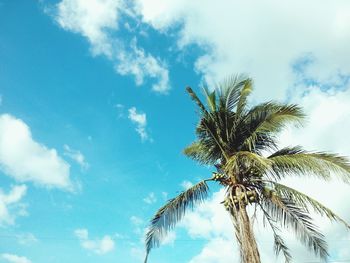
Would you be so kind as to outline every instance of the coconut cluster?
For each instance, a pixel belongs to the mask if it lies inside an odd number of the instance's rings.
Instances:
[[[226,178],[227,177],[223,174],[217,173],[213,173],[212,180],[216,181],[220,181]]]
[[[249,204],[256,203],[258,200],[258,195],[256,191],[252,190],[249,190],[245,192],[238,195],[233,195],[232,199],[228,197],[227,196],[223,202],[222,202],[228,212],[232,207],[233,209],[233,203],[235,207],[238,208],[240,204],[245,206]]]

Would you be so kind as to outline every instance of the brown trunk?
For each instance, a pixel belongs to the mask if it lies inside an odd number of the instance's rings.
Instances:
[[[250,220],[246,210],[246,208],[243,204],[238,210],[234,209],[233,219],[236,231],[236,237],[240,247],[239,248],[241,256],[241,263],[261,263],[259,251],[257,245]]]

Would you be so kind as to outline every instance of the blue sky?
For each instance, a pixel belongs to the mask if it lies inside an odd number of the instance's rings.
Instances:
[[[343,140],[350,130],[349,82],[350,68],[347,45],[350,39],[350,5],[346,2],[317,2],[287,1],[283,6],[277,1],[226,1],[215,5],[209,1],[188,3],[184,1],[126,1],[118,0],[0,1],[0,255],[0,262],[30,263],[79,262],[142,262],[144,232],[151,215],[168,199],[198,180],[211,174],[211,167],[201,167],[181,154],[183,148],[194,140],[194,129],[197,119],[195,107],[184,91],[188,84],[198,90],[202,82],[212,87],[228,74],[244,73],[254,77],[256,90],[251,102],[274,99],[302,104],[310,117],[302,130],[289,129],[281,135],[281,145],[302,144],[308,148],[339,152],[350,156],[349,143]],[[219,204],[222,193],[213,185],[211,198],[205,205],[192,212],[168,238],[162,247],[152,252],[151,262],[227,263],[237,254],[226,216]],[[330,186],[340,189],[338,195],[329,198],[321,194],[326,185],[312,179],[306,182],[316,185],[311,189],[304,189],[307,184],[291,179],[290,184],[318,198],[349,220],[350,208],[341,201],[349,197],[349,187],[336,182]],[[334,260],[349,258],[350,235],[341,228],[320,220],[320,225],[331,241],[331,255]],[[270,246],[271,237],[258,226],[258,237],[265,261],[272,262]],[[286,234],[296,256],[296,262],[305,262],[314,258]]]

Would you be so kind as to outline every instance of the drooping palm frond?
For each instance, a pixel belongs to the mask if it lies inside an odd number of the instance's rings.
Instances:
[[[176,224],[185,214],[188,209],[193,209],[194,205],[200,204],[207,198],[209,190],[208,186],[205,180],[195,185],[183,192],[175,198],[168,201],[168,203],[159,209],[151,221],[149,229],[146,235],[146,252],[145,263],[147,262],[148,256],[151,249],[155,247],[158,247],[162,239],[170,229],[174,228]]]
[[[281,251],[282,252],[285,258],[285,262],[288,263],[290,263],[292,259],[292,257],[290,253],[289,254],[289,250],[283,239],[278,233],[280,231],[278,227],[275,224],[276,222],[272,220],[271,216],[268,213],[263,207],[259,204],[264,216],[264,219],[266,219],[270,226],[273,233],[274,239],[274,250],[277,257]]]
[[[337,221],[344,224],[348,229],[350,229],[350,225],[344,220],[337,215],[330,209],[326,207],[316,200],[303,193],[285,185],[272,181],[264,181],[272,185],[274,190],[281,196],[284,198],[291,200],[299,206],[303,207],[308,210],[308,206],[311,206],[314,210],[316,212],[322,216],[325,216],[331,220]]]
[[[263,192],[263,199],[260,203],[269,214],[276,222],[280,222],[284,227],[292,228],[296,235],[299,240],[310,249],[323,260],[326,260],[328,256],[327,245],[323,235],[313,223],[311,218],[306,210],[299,206],[295,204],[292,200],[288,200],[280,197],[276,192]]]
[[[296,105],[285,105],[272,102],[268,102],[256,106],[253,108],[245,115],[244,120],[241,124],[239,130],[233,131],[237,142],[237,148],[253,151],[257,144],[261,143],[261,139],[265,140],[266,136],[270,141],[274,142],[276,134],[281,131],[281,129],[292,123],[301,124],[304,118],[304,114],[301,109],[301,108]],[[276,145],[272,143],[271,145]]]
[[[347,158],[330,153],[320,152],[309,152],[305,151],[300,147],[287,147],[269,156],[268,159],[272,161],[271,169],[273,174],[276,178],[280,178],[286,175],[313,175],[326,180],[332,179],[331,172],[334,172],[334,175],[338,177],[347,183],[350,183],[350,163]]]

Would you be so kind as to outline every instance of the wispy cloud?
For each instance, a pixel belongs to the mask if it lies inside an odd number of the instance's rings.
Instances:
[[[157,199],[154,193],[152,192],[148,194],[147,197],[144,198],[143,201],[148,204],[152,204],[156,202],[157,200]]]
[[[147,122],[146,114],[137,111],[136,107],[131,107],[128,111],[128,117],[136,126],[136,131],[140,136],[142,140],[143,141],[148,140],[150,139],[148,134],[146,130]]]
[[[66,156],[67,156],[79,164],[81,168],[85,170],[89,168],[89,164],[90,163],[86,162],[85,157],[79,150],[76,150],[71,148],[67,145],[66,144],[63,146],[65,151],[64,154]]]
[[[30,129],[23,121],[7,114],[2,114],[0,117],[0,169],[6,174],[12,177],[19,182],[32,182],[38,185],[50,188],[54,187],[69,190],[73,189],[72,183],[70,179],[70,165],[60,157],[55,149],[49,149],[45,146],[33,140]]]
[[[17,242],[22,245],[28,246],[37,242],[38,242],[38,240],[34,234],[30,233],[23,233],[25,234],[20,234],[16,235],[17,239]]]
[[[107,235],[99,239],[93,239],[93,240],[89,238],[89,234],[87,229],[76,229],[74,233],[77,238],[79,239],[80,243],[83,248],[91,251],[97,254],[105,254],[110,252],[114,250],[115,244],[115,243],[111,236]]]
[[[119,22],[120,16],[131,14],[124,1],[118,0],[63,0],[57,4],[54,18],[63,29],[79,34],[86,38],[89,42],[91,47],[91,51],[93,55],[103,55],[113,62],[118,73],[124,75],[130,75],[134,76],[137,86],[143,84],[145,78],[152,78],[155,82],[151,88],[156,92],[165,93],[170,89],[167,65],[159,59],[148,53],[137,44],[136,37],[126,43],[124,39],[116,37],[116,33],[119,27]]]
[[[166,93],[169,89],[169,80],[168,71],[164,69],[166,68],[166,64],[160,60],[151,55],[146,53],[144,49],[138,47],[136,38],[133,38],[130,44],[130,49],[127,51],[123,51],[118,54],[119,62],[115,67],[118,73],[122,75],[134,75],[135,77],[136,84],[140,85],[144,83],[144,79],[147,77],[158,79],[158,82],[153,85],[153,90],[160,93]]]
[[[15,219],[19,216],[23,216],[27,215],[26,206],[22,203],[20,202],[26,194],[28,188],[24,185],[16,185],[18,186],[13,186],[9,192],[7,194],[3,192],[3,191],[0,187],[0,226],[8,225],[12,225],[15,223]]]

